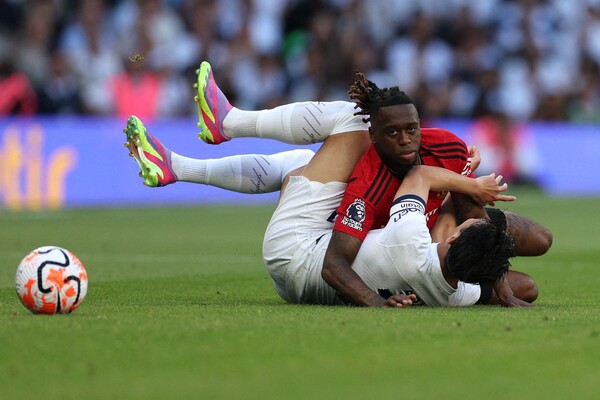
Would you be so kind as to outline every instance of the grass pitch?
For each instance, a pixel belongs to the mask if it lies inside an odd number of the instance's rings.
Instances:
[[[517,191],[519,201],[507,207],[538,220],[554,232],[554,247],[544,257],[515,259],[514,268],[532,275],[539,285],[540,295],[535,309],[504,309],[499,307],[380,309],[287,305],[275,293],[261,260],[262,236],[273,206],[232,207],[131,208],[0,214],[0,399],[192,399],[364,399],[413,397],[427,399],[598,399],[600,387],[600,229],[596,220],[600,198],[572,199],[547,198],[534,191]],[[21,305],[14,289],[14,275],[20,259],[33,248],[51,244],[69,248],[83,261],[89,276],[89,291],[84,304],[70,316],[34,316]]]

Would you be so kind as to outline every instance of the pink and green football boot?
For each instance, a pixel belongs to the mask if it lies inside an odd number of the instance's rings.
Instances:
[[[127,141],[125,145],[129,150],[131,155],[136,161],[140,169],[139,175],[144,179],[144,185],[151,187],[159,187],[168,185],[176,181],[176,177],[171,167],[171,151],[164,147],[161,142],[151,136],[140,119],[135,116],[131,116],[128,120],[127,125],[124,131],[127,137]]]
[[[232,139],[223,132],[223,120],[232,107],[227,99],[215,82],[210,63],[204,61],[196,71],[197,77],[197,81],[193,86],[197,91],[197,95],[194,99],[197,104],[199,120],[198,126],[201,130],[198,137],[208,144],[219,144],[225,141]]]

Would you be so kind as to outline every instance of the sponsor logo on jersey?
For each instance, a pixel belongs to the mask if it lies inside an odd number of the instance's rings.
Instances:
[[[471,167],[472,162],[471,158],[468,158],[466,163],[462,171],[461,170],[461,175],[465,176],[469,176],[472,172]]]
[[[361,231],[363,230],[363,222],[366,216],[366,209],[365,204],[363,200],[357,198],[351,203],[347,209],[346,214],[342,220],[341,223],[351,228]]]
[[[437,212],[439,209],[439,207],[438,207],[425,214],[426,220],[427,221],[429,221],[430,217],[437,213]]]

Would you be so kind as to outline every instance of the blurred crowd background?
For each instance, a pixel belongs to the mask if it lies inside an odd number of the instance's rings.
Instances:
[[[0,115],[31,114],[137,115],[148,119],[195,114],[192,85],[199,62],[205,59],[212,63],[217,81],[233,103],[240,108],[257,109],[294,101],[347,99],[347,90],[358,70],[382,87],[398,85],[416,100],[422,117],[476,119],[490,114],[499,120],[600,122],[600,0],[213,0],[0,0]]]

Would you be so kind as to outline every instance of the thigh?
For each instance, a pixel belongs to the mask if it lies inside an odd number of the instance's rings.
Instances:
[[[347,183],[359,159],[367,150],[371,142],[367,131],[353,131],[331,136],[326,140],[308,164],[301,174],[311,181],[325,183],[334,181]]]

